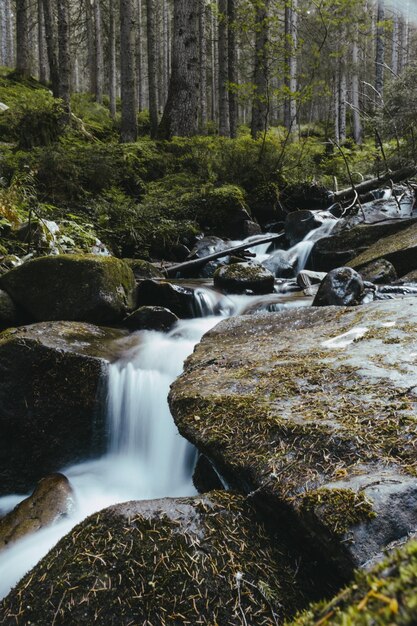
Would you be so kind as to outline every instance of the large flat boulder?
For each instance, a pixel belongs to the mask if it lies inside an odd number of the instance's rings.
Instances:
[[[400,277],[412,271],[417,269],[417,224],[413,224],[412,226],[400,232],[384,237],[376,242],[369,248],[353,258],[349,263],[352,268],[360,270],[361,267],[373,261],[383,258],[391,262]]]
[[[122,261],[113,257],[90,255],[58,255],[37,258],[15,268],[0,277],[0,288],[7,292],[15,303],[25,311],[30,321],[73,320],[104,324],[119,323],[134,306],[135,280],[132,270]]]
[[[125,331],[110,330],[89,324],[70,322],[47,322],[0,332],[0,495],[12,492],[26,493],[40,479],[69,463],[92,457],[103,448],[105,437],[103,419],[97,411],[102,400],[99,396],[100,384],[106,371],[107,359],[111,357],[111,344],[114,339],[124,335]]]
[[[314,244],[311,255],[311,264],[316,271],[329,271],[333,269],[347,264],[351,265],[350,261],[363,252],[372,246],[382,238],[405,230],[417,221],[413,218],[407,219],[402,218],[373,224],[360,224],[327,237],[322,238]]]
[[[249,494],[265,513],[322,549],[322,555],[331,559],[341,572],[347,573],[380,552],[387,544],[417,528],[417,488],[415,443],[417,439],[416,398],[417,352],[417,309],[413,298],[370,304],[358,308],[330,307],[302,309],[231,319],[220,324],[207,335],[186,363],[185,372],[173,385],[170,397],[171,408],[180,432],[205,454],[232,487]]]
[[[274,625],[306,603],[303,588],[314,594],[315,581],[303,579],[304,563],[296,553],[289,554],[282,537],[275,537],[257,518],[251,506],[243,497],[221,492],[194,498],[133,502],[117,505],[92,516],[79,525],[53,549],[17,586],[0,604],[0,623],[12,623],[14,615],[19,614],[19,624],[85,624],[110,625],[147,624],[157,626],[173,626],[177,624],[239,626],[257,624]]]

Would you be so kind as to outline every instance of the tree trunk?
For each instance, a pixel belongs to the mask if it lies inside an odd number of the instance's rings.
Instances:
[[[38,0],[37,4],[37,8],[38,30],[37,28],[38,36],[38,55],[39,77],[39,81],[44,84],[47,82],[47,70],[45,48],[45,41],[44,22],[42,0]]]
[[[269,15],[269,4],[270,0],[264,0],[264,2],[256,4],[256,26],[255,49],[255,55],[253,81],[254,87],[254,97],[252,109],[251,134],[253,138],[257,138],[259,134],[266,131],[268,126],[269,106],[269,82],[268,57]]]
[[[121,140],[123,143],[134,142],[137,138],[137,110],[136,101],[134,39],[134,23],[132,5],[132,0],[120,0],[120,18],[121,38],[120,56],[121,66],[121,98],[122,102],[121,107]]]
[[[115,4],[114,0],[109,0],[109,97],[110,113],[112,118],[115,118],[117,109],[116,102],[117,79],[116,68],[116,35],[115,12]]]
[[[28,5],[28,0],[16,0],[16,48],[17,52],[16,57],[16,69],[22,76],[30,76],[29,34]]]
[[[334,138],[337,143],[341,142],[340,141],[340,119],[339,115],[340,105],[340,81],[339,68],[337,68],[334,78],[334,83],[333,104],[334,108],[333,112],[334,116]]]
[[[11,6],[11,0],[5,0],[5,12],[6,28],[5,35],[7,51],[6,65],[11,68],[14,64],[14,39],[13,34],[14,30],[13,21],[13,12]]]
[[[95,68],[95,74],[96,78],[95,85],[95,98],[97,102],[103,104],[104,78],[103,55],[102,36],[101,2],[101,0],[94,0],[94,46]]]
[[[149,106],[151,133],[151,137],[156,138],[158,131],[158,108],[157,85],[157,71],[156,54],[155,11],[154,0],[147,0],[147,40],[148,62]]]
[[[51,0],[42,0],[45,29],[45,35],[47,47],[47,52],[49,68],[49,72],[52,86],[52,90],[54,97],[60,97],[60,86],[56,37],[56,31]]]
[[[195,3],[191,3],[187,0],[174,0],[174,22],[172,70],[167,101],[159,129],[158,134],[161,138],[169,139],[175,135],[180,136],[191,136],[198,133],[199,104],[200,85],[199,80],[199,54],[198,7]]]
[[[199,0],[199,28],[200,48],[199,52],[200,96],[200,132],[204,133],[207,132],[207,53],[207,44],[206,21],[207,13],[205,0]]]
[[[230,136],[235,139],[237,135],[238,109],[238,103],[236,90],[236,86],[238,82],[237,65],[237,52],[236,29],[236,0],[228,0],[227,6],[228,28],[228,79],[231,86],[229,90],[229,108],[230,130]]]
[[[138,107],[140,112],[145,108],[144,87],[144,74],[143,70],[144,62],[143,33],[142,1],[143,0],[137,0],[136,10],[137,14],[136,43],[136,65],[137,87]]]
[[[353,120],[353,137],[356,144],[361,146],[363,138],[363,132],[362,127],[360,106],[359,89],[359,59],[358,36],[358,32],[356,32],[352,48],[352,63],[353,67],[352,82],[352,102],[353,114],[352,112]]]
[[[391,66],[392,72],[396,75],[398,75],[399,69],[399,14],[394,10],[393,18],[392,45]]]
[[[86,19],[87,56],[87,62],[89,82],[89,92],[95,95],[97,90],[96,59],[95,61],[95,33],[91,0],[84,0],[85,13]]]
[[[216,25],[216,16],[212,10],[211,17],[211,91],[211,121],[216,122],[218,118],[218,90],[217,92],[218,80],[217,74],[218,68],[218,45],[216,33],[217,32]]]
[[[297,0],[293,0],[285,6],[285,85],[288,91],[288,95],[284,103],[284,125],[288,132],[292,132],[297,127],[297,103],[295,97],[297,90],[297,59],[296,55],[297,43],[297,23],[298,19],[297,10]]]
[[[342,144],[346,141],[346,109],[347,87],[346,67],[344,57],[340,61],[340,71],[339,94],[339,137]]]
[[[58,30],[58,40],[59,44],[58,48],[59,68],[59,96],[64,102],[68,117],[70,114],[70,93],[71,71],[70,46],[69,39],[69,18],[67,0],[57,0]]]
[[[376,106],[379,107],[382,105],[383,92],[384,88],[384,56],[385,52],[384,33],[384,27],[383,22],[385,18],[384,4],[383,0],[379,0],[377,8],[376,44],[375,71],[375,88],[377,96],[376,99]]]
[[[227,22],[227,0],[219,0],[218,43],[218,82],[219,104],[219,134],[222,136],[230,136],[229,106],[228,87],[228,53]]]

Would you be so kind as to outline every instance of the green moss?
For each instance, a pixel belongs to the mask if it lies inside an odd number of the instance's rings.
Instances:
[[[320,488],[308,492],[302,496],[301,505],[301,511],[308,514],[312,513],[320,519],[324,520],[329,529],[336,535],[343,537],[352,526],[371,520],[376,516],[371,503],[367,500],[363,493],[358,493],[348,489],[337,488],[333,489]]]
[[[413,626],[417,621],[417,605],[416,598],[417,576],[417,544],[414,540],[390,556],[385,561],[373,568],[370,572],[362,571],[358,572],[352,585],[341,592],[330,602],[323,602],[314,606],[308,611],[291,622],[291,626],[368,626],[373,623],[382,626]]]

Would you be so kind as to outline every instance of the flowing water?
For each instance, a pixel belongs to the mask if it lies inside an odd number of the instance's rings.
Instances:
[[[137,332],[131,336],[129,346],[121,360],[109,366],[107,411],[108,429],[108,451],[103,457],[60,470],[69,478],[75,493],[75,504],[69,517],[20,541],[0,554],[0,598],[5,596],[13,585],[48,552],[51,547],[76,524],[89,515],[107,506],[124,501],[194,495],[192,475],[195,460],[195,449],[179,435],[169,410],[167,399],[170,385],[182,371],[184,361],[204,334],[224,317],[261,310],[277,310],[287,305],[300,306],[309,304],[311,300],[283,292],[262,296],[225,296],[205,287],[195,290],[195,319],[178,322],[174,329],[167,334],[150,331]],[[0,499],[0,512],[11,510],[24,496],[11,495]],[[254,248],[258,262],[267,258],[267,245]],[[295,258],[300,254],[298,265],[304,264],[305,249],[298,244],[300,252],[294,249],[288,252]]]

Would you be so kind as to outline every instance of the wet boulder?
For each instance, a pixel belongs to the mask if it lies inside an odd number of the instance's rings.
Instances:
[[[364,294],[365,286],[362,278],[360,274],[348,267],[342,267],[330,271],[325,277],[321,283],[317,293],[313,302],[313,306],[354,306],[360,304]]]
[[[395,268],[390,262],[383,258],[371,262],[363,266],[360,271],[362,278],[367,281],[377,284],[389,284],[396,281],[398,278]]]
[[[330,213],[326,211],[318,211],[300,210],[288,214],[285,223],[285,235],[291,247],[303,240],[309,232],[318,228],[326,222],[330,220],[336,221],[336,218]]]
[[[0,604],[0,622],[9,623],[17,613],[21,624],[52,624],[58,614],[60,624],[151,624],[165,626],[176,624],[188,624],[244,626],[248,624],[272,624],[280,622],[305,604],[305,585],[314,594],[314,582],[308,582],[304,574],[305,564],[299,553],[284,546],[282,537],[273,534],[257,518],[252,507],[244,497],[222,492],[214,493],[206,496],[125,503],[108,508],[86,519],[58,543],[49,553],[10,593]],[[49,599],[45,603],[45,590]]]
[[[17,323],[17,311],[13,301],[7,293],[1,290],[0,291],[0,331],[10,327]]]
[[[56,473],[41,479],[34,490],[33,494],[20,503],[0,521],[0,551],[26,536],[31,534],[56,522],[69,514],[74,505],[74,493],[69,481],[63,474]]]
[[[3,331],[0,335],[0,495],[11,493],[27,493],[38,480],[70,463],[94,457],[103,450],[105,443],[105,418],[100,395],[101,385],[106,371],[108,359],[113,359],[113,340],[126,336],[126,331],[110,330],[83,323],[67,322],[47,322]]]
[[[382,238],[407,229],[415,223],[415,219],[398,219],[381,223],[371,224],[360,224],[348,229],[340,231],[335,229],[331,236],[325,237],[316,242],[313,247],[311,254],[311,264],[318,271],[326,271],[349,264],[355,257],[364,252],[371,247]],[[369,257],[363,264],[373,260],[378,257]],[[382,257],[387,258],[385,254],[381,254]]]
[[[131,269],[137,282],[144,279],[163,278],[164,274],[153,264],[147,261],[140,259],[126,259],[122,259]]]
[[[16,304],[20,306],[33,321],[65,320],[83,321],[104,324],[119,323],[133,307],[135,283],[132,270],[121,260],[111,257],[91,255],[58,255],[34,259],[8,272],[0,277],[0,288],[7,292]]]
[[[124,321],[124,325],[132,331],[141,330],[152,330],[166,332],[170,330],[175,324],[179,318],[167,308],[158,306],[143,306],[138,309],[128,316]]]
[[[252,293],[257,295],[273,293],[275,283],[273,274],[263,266],[253,263],[248,262],[246,263],[235,263],[218,269],[214,276],[214,286],[222,292],[232,294],[239,294]]]
[[[373,245],[350,261],[349,265],[359,271],[365,265],[372,261],[383,258],[389,261],[394,267],[399,278],[410,272],[417,269],[417,224],[415,223],[409,227],[389,236],[384,237],[378,241],[376,241]]]
[[[195,303],[194,290],[189,287],[179,285],[165,281],[145,280],[138,285],[136,298],[138,307],[151,306],[157,306],[167,308],[179,318],[193,318],[196,312]]]
[[[295,267],[294,266],[289,259],[287,252],[282,250],[278,250],[270,255],[262,264],[265,268],[271,272],[276,278],[294,278],[296,273]]]
[[[358,307],[310,307],[248,317],[236,317],[220,323],[206,335],[186,364],[184,373],[171,387],[170,406],[179,431],[208,458],[229,486],[247,494],[267,519],[296,534],[300,543],[318,546],[323,560],[330,560],[342,575],[349,576],[353,569],[367,562],[393,541],[405,537],[417,527],[417,483],[415,478],[416,394],[417,309],[413,298],[404,298]]]

